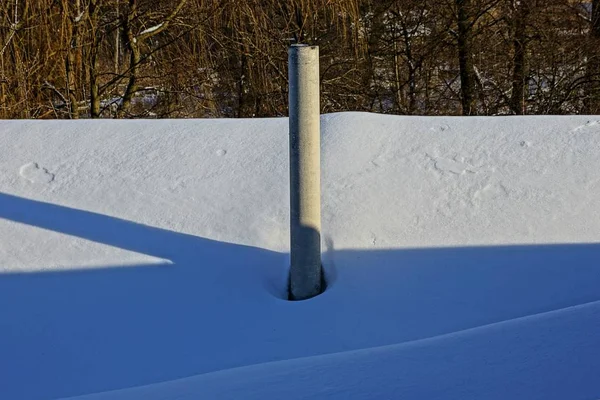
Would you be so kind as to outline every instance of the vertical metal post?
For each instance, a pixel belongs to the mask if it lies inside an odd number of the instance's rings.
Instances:
[[[291,241],[290,296],[291,300],[300,300],[314,297],[322,292],[320,180],[320,102],[319,79],[319,47],[297,44],[291,46],[288,51],[289,73],[289,146],[290,168],[290,219]]]

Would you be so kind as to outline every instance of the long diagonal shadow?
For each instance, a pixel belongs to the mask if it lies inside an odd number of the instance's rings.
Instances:
[[[285,254],[248,246],[226,243],[148,226],[96,213],[0,193],[0,218],[172,261],[165,265],[138,265],[74,268],[52,272],[24,273],[0,273],[0,373],[3,377],[0,386],[0,398],[53,398],[143,384],[185,376],[202,371],[214,355],[193,354],[199,343],[232,340],[251,323],[245,316],[223,315],[218,304],[230,304],[224,308],[234,307],[237,298],[245,298],[249,302],[273,301],[273,296],[282,298],[286,296]],[[27,384],[27,374],[37,385]]]
[[[0,218],[73,236],[122,249],[169,260],[175,267],[186,268],[187,273],[209,274],[214,273],[219,275],[227,272],[230,267],[242,268],[251,275],[262,274],[268,284],[276,285],[268,289],[276,291],[277,296],[285,297],[285,287],[278,288],[282,274],[279,270],[283,262],[274,262],[274,258],[283,260],[285,255],[260,248],[217,241],[149,226],[101,214],[49,203],[27,199],[7,194],[0,193]],[[260,265],[259,271],[253,268],[256,264]]]
[[[11,195],[0,193],[0,218],[78,237],[88,240],[136,252],[170,260],[175,263],[179,260],[187,261],[191,255],[199,256],[215,251],[214,246],[227,246],[220,242],[148,226],[101,214],[23,198]]]

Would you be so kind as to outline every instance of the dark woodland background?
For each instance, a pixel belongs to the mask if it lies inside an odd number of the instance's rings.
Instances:
[[[296,41],[320,45],[322,113],[351,110],[394,114],[445,115],[600,114],[600,1],[546,0],[64,0],[3,0],[0,4],[0,118],[73,118],[258,117],[287,115],[287,47]]]

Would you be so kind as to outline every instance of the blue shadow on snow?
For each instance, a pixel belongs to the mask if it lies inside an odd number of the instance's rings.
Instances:
[[[324,256],[330,284],[326,293],[310,301],[295,303],[280,301],[285,295],[285,267],[288,255],[263,249],[215,241],[131,222],[113,217],[0,193],[0,218],[171,261],[163,264],[77,268],[68,271],[0,274],[0,398],[15,399],[57,398],[148,384],[228,368],[279,359],[299,357],[416,340],[600,299],[600,244],[581,244],[373,250],[329,250]]]

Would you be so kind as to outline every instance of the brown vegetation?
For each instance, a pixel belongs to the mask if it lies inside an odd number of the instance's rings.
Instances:
[[[0,3],[0,118],[71,118],[250,117],[282,116],[287,114],[287,46],[295,41],[320,45],[322,102],[322,112],[352,110],[399,114],[440,115],[562,114],[581,113],[600,113],[600,1],[546,0],[124,0],[6,0]]]

